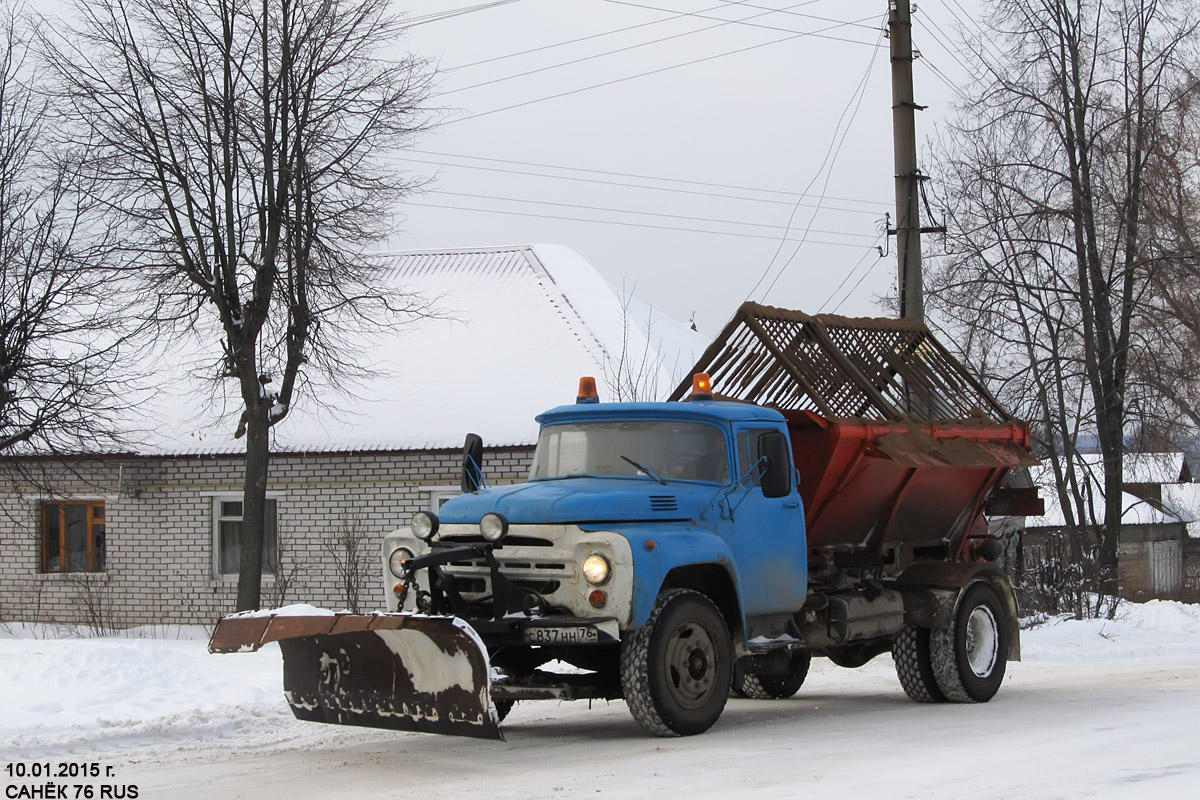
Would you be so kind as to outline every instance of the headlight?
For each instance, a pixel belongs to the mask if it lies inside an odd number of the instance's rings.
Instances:
[[[414,513],[410,521],[410,527],[414,535],[421,540],[428,540],[437,532],[439,525],[438,517],[434,514],[426,511],[419,511]]]
[[[493,512],[485,515],[480,522],[480,532],[484,539],[492,543],[497,543],[504,538],[507,533],[509,525],[508,521],[503,515]]]
[[[593,553],[587,556],[583,562],[581,570],[586,580],[593,585],[600,585],[606,582],[609,578],[611,567],[608,559],[601,555]]]
[[[393,576],[401,579],[405,575],[403,567],[405,561],[414,557],[414,553],[408,549],[402,547],[393,551],[388,562],[389,569]]]

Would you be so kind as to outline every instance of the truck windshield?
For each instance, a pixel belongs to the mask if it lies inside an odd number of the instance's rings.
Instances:
[[[728,482],[729,470],[725,437],[718,427],[702,423],[651,421],[622,421],[559,424],[547,426],[540,433],[529,480],[572,477],[617,476],[723,483]],[[640,469],[631,462],[645,466],[653,475]]]

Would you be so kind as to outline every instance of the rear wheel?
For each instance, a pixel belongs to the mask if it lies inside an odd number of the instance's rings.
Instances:
[[[929,629],[906,626],[896,637],[893,643],[892,654],[897,674],[903,689],[910,699],[923,703],[932,703],[945,702],[946,698],[939,687],[934,674],[930,649],[930,633]]]
[[[969,587],[960,600],[952,626],[947,630],[930,632],[930,652],[933,671],[938,687],[948,700],[961,703],[987,702],[998,692],[1005,673],[1009,641],[1005,608],[995,589],[990,585],[980,582]]]
[[[621,675],[623,694],[636,721],[651,734],[658,736],[693,735],[703,732],[713,725],[723,710],[730,689],[732,666],[732,645],[726,624],[717,608],[706,596],[694,591],[678,589],[661,593],[645,626],[631,635],[622,648]]]
[[[755,675],[741,674],[735,683],[741,696],[756,699],[783,699],[791,697],[796,694],[805,682],[811,663],[812,655],[805,651],[796,651],[790,658],[788,672],[783,674],[769,674]]]

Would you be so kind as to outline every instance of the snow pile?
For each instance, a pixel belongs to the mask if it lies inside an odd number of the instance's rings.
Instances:
[[[1115,620],[1081,620],[1053,618],[1035,628],[1022,632],[1022,656],[1025,661],[1046,662],[1063,662],[1133,660],[1145,658],[1200,655],[1200,605],[1154,600],[1141,604],[1125,603],[1119,606]]]
[[[256,653],[221,658],[208,655],[205,640],[193,638],[175,641],[114,638],[90,639],[32,639],[10,638],[0,642],[0,761],[73,751],[77,745],[109,743],[116,739],[157,742],[228,736],[258,718],[291,719],[281,696],[282,664],[277,644]]]
[[[337,613],[352,613],[348,610],[337,612],[308,604],[298,603],[276,608],[272,608],[240,612],[228,616],[232,618],[261,618],[279,616],[333,616]]]

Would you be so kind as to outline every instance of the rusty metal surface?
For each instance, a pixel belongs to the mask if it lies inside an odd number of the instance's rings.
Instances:
[[[810,410],[830,419],[859,419],[881,421],[979,420],[997,424],[1014,420],[973,375],[942,346],[923,325],[901,320],[818,316],[746,302],[669,398],[681,400],[690,388],[690,374],[705,371],[712,377],[714,389],[723,398],[790,410]]]
[[[242,618],[228,617],[220,620],[210,638],[209,649],[210,653],[230,653],[259,650],[262,637],[270,623],[270,618],[260,617]]]
[[[335,614],[242,616],[232,615],[219,620],[210,639],[209,648],[210,653],[227,653],[255,651],[265,644],[286,639],[321,634],[336,634],[367,630],[387,630],[422,624],[409,615],[398,613],[353,614],[348,612]]]
[[[946,438],[918,428],[894,432],[878,436],[875,440],[875,448],[903,466],[922,467],[951,466],[969,468],[977,467],[994,468],[1004,467],[1033,466],[1039,463],[1023,446],[1012,440],[1002,441],[961,437]]]

